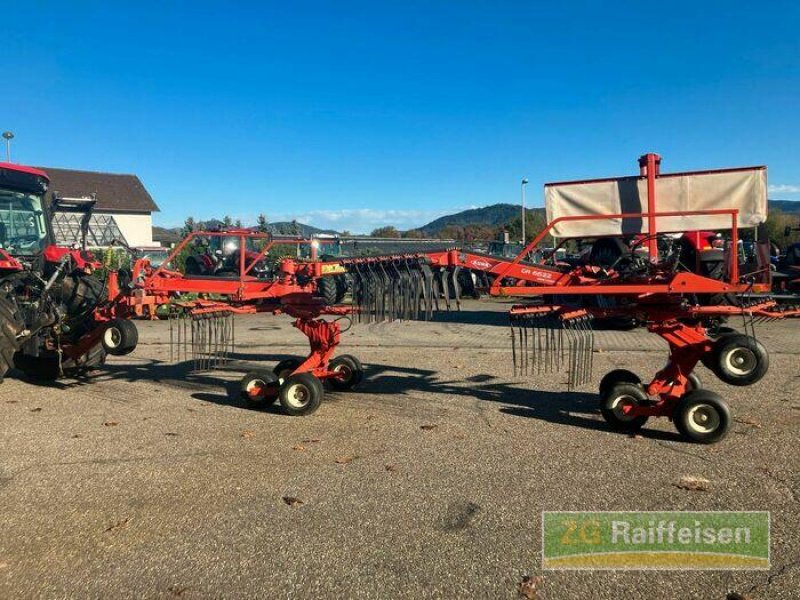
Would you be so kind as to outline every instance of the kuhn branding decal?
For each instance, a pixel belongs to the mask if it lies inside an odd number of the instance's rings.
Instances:
[[[487,261],[483,260],[474,260],[470,262],[472,263],[471,264],[477,267],[488,269],[492,267],[492,264]]]

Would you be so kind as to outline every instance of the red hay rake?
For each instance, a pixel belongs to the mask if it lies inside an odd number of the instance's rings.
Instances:
[[[513,261],[459,249],[321,262],[312,248],[311,259],[282,258],[268,277],[258,275],[260,262],[277,246],[297,247],[310,241],[297,238],[278,240],[267,234],[242,229],[190,233],[163,265],[153,269],[146,260],[136,261],[130,286],[122,292],[112,277],[108,317],[143,313],[147,307],[170,303],[184,293],[201,294],[199,300],[173,303],[170,309],[172,359],[193,359],[195,369],[213,369],[230,358],[234,342],[234,318],[237,313],[287,314],[310,343],[307,357],[282,361],[271,371],[259,369],[246,374],[241,381],[242,394],[249,404],[264,406],[278,400],[289,415],[311,414],[323,399],[323,380],[335,389],[350,389],[363,378],[363,366],[354,356],[333,356],[341,340],[341,320],[361,322],[431,318],[438,309],[459,309],[463,287],[480,288],[493,295],[536,299],[540,305],[516,305],[510,311],[512,355],[517,375],[546,375],[566,370],[569,390],[593,381],[593,319],[633,319],[669,344],[669,362],[646,383],[629,370],[615,370],[602,377],[599,387],[601,412],[611,427],[629,431],[642,427],[649,417],[668,416],[685,438],[706,444],[723,439],[730,425],[730,410],[720,395],[702,388],[693,370],[699,361],[730,385],[752,385],[768,372],[768,354],[755,335],[754,322],[800,315],[800,309],[780,307],[760,294],[771,289],[765,237],[761,234],[756,264],[741,264],[737,253],[739,227],[756,227],[766,216],[766,176],[764,167],[660,175],[660,157],[651,153],[640,158],[640,176],[547,185],[548,214],[572,210],[549,219],[548,225]],[[223,276],[188,275],[168,268],[198,235],[235,239],[240,249],[235,267]],[[713,276],[702,270],[703,253],[687,261],[674,233],[712,227],[731,231],[727,248],[718,252],[719,272]],[[602,265],[591,259],[568,265],[554,260],[556,249],[575,236],[611,241],[624,249],[616,259]],[[329,306],[319,296],[319,281],[348,272],[352,286],[352,306]],[[533,250],[550,234],[561,241],[548,258],[532,260]],[[742,316],[744,333],[721,329],[721,322],[735,316]],[[657,210],[659,187],[668,210]],[[253,252],[243,251],[254,242],[260,247]]]
[[[707,444],[723,439],[730,425],[730,409],[717,393],[702,388],[693,370],[701,361],[724,382],[733,385],[750,385],[762,379],[768,368],[768,354],[755,335],[754,322],[800,315],[798,308],[779,307],[771,299],[756,295],[771,289],[766,236],[761,235],[757,264],[741,272],[737,253],[741,211],[751,211],[749,226],[764,220],[757,214],[761,199],[766,207],[766,180],[764,167],[664,175],[668,187],[674,180],[706,178],[751,179],[751,198],[740,197],[743,206],[657,211],[657,197],[661,158],[651,153],[640,158],[640,177],[551,184],[555,187],[614,184],[621,190],[642,187],[647,191],[632,196],[639,202],[640,211],[602,211],[555,217],[517,257],[510,261],[455,249],[444,252],[342,261],[354,277],[354,303],[377,318],[411,318],[429,315],[441,292],[449,305],[448,287],[454,290],[457,308],[459,304],[459,271],[466,269],[493,278],[487,289],[494,296],[550,298],[553,302],[545,306],[516,305],[510,310],[512,354],[517,375],[548,374],[566,369],[568,389],[591,381],[593,348],[592,319],[633,318],[664,339],[670,347],[669,362],[646,385],[632,372],[618,369],[605,375],[599,385],[601,413],[612,427],[629,431],[641,428],[650,416],[670,417],[683,437]],[[646,248],[646,253],[630,253],[624,266],[619,260],[604,268],[590,262],[573,266],[548,264],[526,260],[547,235],[558,228],[577,224],[586,229],[587,237],[614,238],[639,236],[632,246]],[[672,219],[714,223],[717,229],[729,229],[731,238],[723,257],[723,276],[710,277],[684,264],[674,251],[663,257],[659,243],[670,245],[673,238],[658,230],[659,223]],[[744,333],[718,329],[720,322],[735,315],[744,318]],[[591,234],[597,223],[620,222],[622,230],[617,233]],[[412,311],[385,310],[396,305],[397,295],[416,304]],[[620,205],[631,199],[620,191]],[[418,266],[419,274],[408,273],[412,265]],[[638,225],[625,231],[626,222]],[[723,204],[729,199],[722,197],[716,201]],[[647,210],[640,209],[644,198]]]

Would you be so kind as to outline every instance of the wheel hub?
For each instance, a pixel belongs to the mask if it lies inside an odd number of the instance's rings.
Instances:
[[[705,433],[710,433],[716,430],[720,424],[720,418],[718,412],[711,405],[705,404],[701,404],[691,408],[689,412],[687,421],[690,427],[698,432]]]
[[[753,351],[748,348],[742,347],[734,349],[727,354],[726,361],[728,369],[736,375],[743,376],[750,374],[755,368],[757,363],[757,359]]]
[[[288,389],[286,394],[288,402],[294,407],[298,408],[302,408],[308,403],[310,395],[310,390],[305,385],[299,384],[294,384]]]
[[[625,410],[626,407],[632,408],[638,405],[637,399],[629,395],[621,395],[615,399],[612,405],[612,409],[616,417],[621,421],[630,421],[635,418],[630,411]]]

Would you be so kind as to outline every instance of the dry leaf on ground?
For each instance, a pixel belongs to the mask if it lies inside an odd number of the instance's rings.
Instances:
[[[123,519],[108,527],[105,531],[109,532],[124,528],[126,528],[131,518],[127,517]]]
[[[307,448],[301,444],[300,444],[293,446],[292,449],[293,450],[302,452],[307,450]]]
[[[38,412],[42,411],[42,408],[40,407],[36,407],[31,409],[30,408],[30,412]]]
[[[683,476],[677,483],[673,483],[674,486],[689,491],[709,491],[710,487],[710,481],[702,477],[688,476]]]
[[[385,470],[389,472],[395,472],[397,471],[397,467],[396,466],[391,464],[387,464],[386,466],[385,464]]]
[[[435,424],[426,424],[428,425],[424,425],[420,426],[420,429],[425,431],[429,431],[434,430],[439,426]]]
[[[245,430],[241,433],[241,437],[247,439],[251,438],[255,436],[255,432],[251,430]]]
[[[177,585],[173,585],[168,588],[168,590],[172,595],[177,596],[181,596],[188,591],[188,588],[186,587],[181,586]]]
[[[537,592],[538,587],[543,581],[543,576],[531,576],[525,575],[519,585],[519,592],[522,597],[528,600],[539,600],[538,590]]]
[[[281,499],[283,499],[284,503],[291,507],[300,506],[304,504],[304,502],[298,498],[290,496],[285,496]]]
[[[354,457],[348,456],[344,456],[336,459],[335,458],[335,462],[336,464],[345,465],[350,463],[353,461]]]
[[[112,427],[117,426],[120,424],[118,422],[112,421],[108,421],[103,423],[103,425],[107,427]]]
[[[761,423],[755,419],[751,417],[745,416],[741,416],[743,417],[738,417],[734,419],[734,421],[741,424],[753,426],[755,428],[761,428]]]

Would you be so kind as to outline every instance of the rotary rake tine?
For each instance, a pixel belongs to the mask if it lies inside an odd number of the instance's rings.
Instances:
[[[585,311],[559,312],[558,308],[546,307],[520,307],[511,311],[512,357],[514,364],[514,372],[516,376],[554,374],[567,367],[568,389],[573,389],[588,382],[592,377],[593,335],[589,316]]]
[[[428,320],[432,319],[434,307],[433,292],[433,274],[430,266],[421,261],[420,266],[422,281],[424,301],[425,311],[425,319]],[[438,300],[437,302],[437,311],[438,309]]]
[[[441,286],[447,312],[451,310],[450,297],[449,277],[449,273],[446,268],[442,268],[439,273],[440,277]]]
[[[432,318],[434,311],[440,310],[439,294],[443,289],[446,308],[450,308],[450,285],[448,280],[451,275],[446,269],[431,266],[425,257],[413,256],[355,259],[344,264],[352,278],[353,302],[355,311],[359,313],[357,318],[358,322],[373,322],[399,320],[427,320]]]
[[[183,307],[180,309],[172,310],[169,315],[170,329],[170,361],[188,360],[191,355],[192,370],[199,371],[210,370],[227,364],[235,347],[235,317],[233,311],[225,308],[201,308],[194,313],[191,307]]]
[[[458,278],[461,268],[457,266],[452,269],[451,274],[455,300],[456,306],[456,310],[459,311],[461,310],[461,288],[460,283]]]

